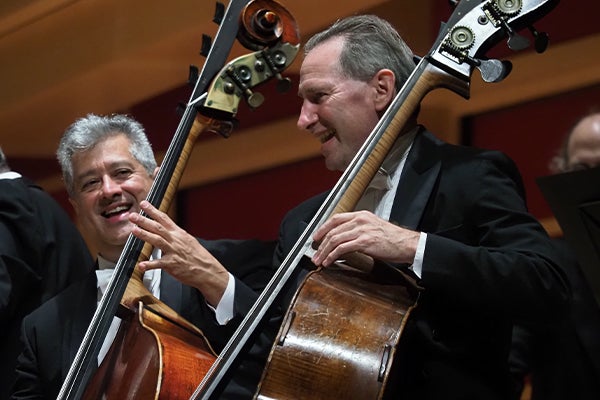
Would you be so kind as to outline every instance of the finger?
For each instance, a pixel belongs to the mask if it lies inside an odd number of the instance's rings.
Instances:
[[[326,234],[340,225],[352,218],[352,213],[340,213],[332,216],[327,220],[323,224],[317,228],[313,234],[313,241],[320,242]]]
[[[330,265],[336,261],[344,258],[349,253],[361,250],[360,243],[360,234],[353,230],[342,232],[332,238],[329,245],[329,249],[323,261],[324,266]]]
[[[149,202],[145,200],[140,202],[140,207],[148,216],[150,218],[158,222],[159,225],[168,226],[174,223],[169,216],[155,207]]]
[[[159,262],[159,260],[154,260],[150,261],[146,260],[148,261],[143,261],[138,264],[138,268],[143,272],[150,270],[157,269],[161,269],[162,266]]]
[[[327,266],[334,262],[341,253],[338,247],[348,240],[352,240],[353,234],[346,227],[347,223],[346,223],[336,227],[330,231],[323,237],[313,258],[313,264]]]
[[[154,233],[150,230],[143,226],[135,225],[132,229],[132,234],[142,241],[149,243],[154,247],[160,249],[163,253],[167,252],[168,242],[159,234]]]
[[[137,214],[133,213],[129,215],[129,219],[132,223],[145,230],[155,232],[157,231],[157,227],[158,223],[151,219],[147,217],[140,214]]]

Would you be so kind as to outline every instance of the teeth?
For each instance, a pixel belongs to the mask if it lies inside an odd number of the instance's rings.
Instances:
[[[119,213],[123,211],[125,211],[129,209],[129,207],[125,206],[120,206],[108,212],[106,212],[105,211],[104,216],[108,216]]]
[[[332,130],[327,131],[327,132],[320,136],[320,142],[323,143],[327,142],[329,140],[335,136],[336,132],[333,128]]]

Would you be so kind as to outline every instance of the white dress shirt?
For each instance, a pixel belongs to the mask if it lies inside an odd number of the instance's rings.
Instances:
[[[365,191],[362,198],[357,202],[356,210],[368,210],[383,219],[389,221],[398,186],[405,162],[419,128],[418,127],[402,136],[407,140],[396,140],[382,164]],[[420,279],[421,276],[423,259],[427,236],[423,231],[420,235],[414,260],[410,268]]]
[[[98,294],[98,303],[105,292],[113,273],[116,264],[105,259],[99,254],[97,259],[98,265],[98,270],[96,270]],[[101,363],[112,344],[117,333],[121,320],[118,316],[114,316],[104,341],[98,355],[98,366]],[[143,282],[145,286],[156,298],[160,298],[160,293],[161,269],[155,269],[144,272]],[[160,250],[155,249],[151,255],[151,259],[160,258]]]

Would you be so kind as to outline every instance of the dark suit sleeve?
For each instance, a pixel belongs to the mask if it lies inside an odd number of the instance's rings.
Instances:
[[[507,157],[497,152],[484,152],[470,161],[448,165],[440,180],[438,193],[428,212],[431,223],[424,221],[424,230],[429,232],[425,250],[422,275],[422,283],[426,290],[433,291],[444,300],[460,307],[509,315],[513,318],[541,319],[551,319],[558,313],[565,313],[568,306],[569,288],[563,272],[558,265],[555,250],[541,225],[527,211],[524,198],[524,190],[517,168]]]
[[[274,271],[272,263],[275,241],[247,240],[237,240],[224,239],[220,240],[200,240],[201,244],[219,260],[233,276],[235,280],[234,313],[232,320],[225,325],[219,325],[215,318],[214,314],[198,290],[194,290],[196,298],[189,307],[197,309],[188,317],[204,331],[216,351],[220,351],[235,331],[272,276]]]
[[[83,239],[65,211],[43,190],[21,179],[0,180],[0,326],[6,326],[12,318],[18,320],[45,301],[58,293],[72,283],[84,277],[92,264],[92,259]]]
[[[214,318],[214,313],[208,306],[198,291],[194,291],[197,296],[197,310],[191,317],[191,321],[202,329],[215,351],[220,352],[231,337],[272,276],[273,272],[272,260],[275,242],[254,240],[226,240],[206,241],[200,240],[201,244],[222,263],[235,278],[234,318],[225,325],[219,325]],[[251,398],[255,391],[279,324],[278,316],[268,315],[260,324],[249,340],[247,345],[234,362],[228,373],[219,385],[216,396],[220,399]]]
[[[14,380],[16,359],[21,350],[19,338],[22,318],[38,306],[83,277],[93,264],[86,244],[68,215],[54,199],[40,188],[22,178],[0,180],[0,352],[2,356],[0,363],[0,398],[6,398],[10,383]]]
[[[42,247],[33,206],[27,198],[27,193],[24,187],[18,186],[13,183],[0,180],[0,189],[2,193],[0,197],[0,326],[6,327],[11,319],[15,317],[18,309],[25,306],[24,302],[29,302],[33,305],[40,301],[34,297],[40,296],[42,274],[41,269],[41,260],[38,255]],[[25,227],[31,230],[26,233]],[[35,251],[28,251],[28,249],[35,249]],[[27,300],[28,294],[31,299]]]
[[[80,303],[85,303],[79,289],[74,295],[75,288],[71,287],[65,292],[50,300],[24,318],[22,325],[21,341],[23,345],[22,353],[18,356],[16,371],[17,378],[12,389],[11,399],[51,399],[56,398],[62,382],[62,376],[61,369],[65,361],[63,357],[72,349],[65,348],[65,338],[70,334],[68,330],[79,316],[73,311]],[[69,343],[75,349],[79,346],[79,341],[74,341]]]
[[[23,324],[22,337],[23,349],[18,359],[17,370],[17,374],[18,378],[13,388],[13,392],[10,398],[13,400],[20,400],[45,399],[42,389],[40,377],[39,364],[37,357],[38,352],[36,344],[36,340],[34,332],[35,329],[30,322],[26,318]]]
[[[22,351],[18,358],[16,370],[16,382],[12,389],[12,399],[55,399],[57,396],[93,315],[97,300],[95,271],[91,270],[88,274],[87,278],[72,285],[56,296],[50,299],[24,318],[22,325],[21,341],[23,345]]]

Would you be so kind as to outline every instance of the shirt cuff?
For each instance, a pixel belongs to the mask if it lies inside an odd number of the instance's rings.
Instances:
[[[215,313],[215,318],[219,325],[225,325],[233,318],[234,310],[235,282],[235,278],[229,272],[229,277],[227,286],[216,308],[208,305]]]
[[[422,277],[422,267],[427,236],[426,232],[421,232],[420,235],[413,263],[411,267],[412,270],[419,279]]]

